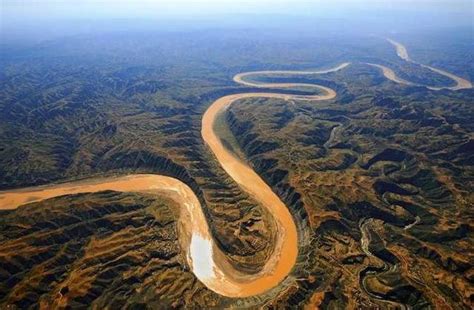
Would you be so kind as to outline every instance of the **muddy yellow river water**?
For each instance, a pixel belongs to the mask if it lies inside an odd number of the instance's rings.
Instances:
[[[106,178],[98,178],[59,184],[54,184],[0,192],[0,209],[13,209],[27,203],[65,195],[113,190],[123,192],[140,192],[164,194],[172,198],[181,205],[179,225],[180,241],[187,255],[188,263],[196,277],[210,289],[222,295],[232,297],[246,297],[261,294],[279,284],[290,272],[295,264],[298,253],[298,234],[294,220],[287,207],[258,174],[251,167],[248,163],[234,156],[232,152],[225,148],[214,124],[218,115],[240,99],[260,97],[317,101],[336,98],[336,93],[333,89],[323,86],[311,84],[279,83],[260,83],[246,80],[249,76],[260,75],[293,75],[324,74],[333,72],[346,68],[350,63],[344,63],[334,68],[320,71],[265,71],[242,73],[235,76],[233,81],[244,85],[259,88],[290,88],[303,86],[318,89],[318,95],[293,95],[281,93],[255,92],[225,96],[217,100],[207,109],[202,120],[202,138],[214,155],[217,161],[228,174],[239,186],[272,214],[276,223],[277,237],[273,252],[262,270],[255,274],[244,274],[233,267],[227,260],[225,254],[215,244],[199,201],[194,192],[184,183],[174,178],[151,174],[139,174]],[[441,70],[427,67],[434,71],[454,79],[457,83],[453,90],[472,87],[470,82]],[[393,70],[380,65],[370,64],[381,69],[386,77],[398,83],[407,84],[411,83],[397,77]],[[410,62],[408,53],[402,45],[394,41],[390,41],[396,48],[399,56]]]
[[[277,234],[276,243],[269,259],[261,271],[255,274],[244,274],[233,267],[227,260],[225,254],[215,245],[199,201],[193,191],[184,183],[171,177],[149,174],[140,174],[107,178],[100,178],[0,192],[0,209],[10,209],[28,203],[64,195],[112,190],[123,192],[135,192],[158,193],[166,195],[180,203],[181,207],[179,226],[180,230],[180,241],[185,248],[189,264],[197,278],[210,289],[222,295],[232,297],[246,297],[260,294],[276,286],[289,274],[295,263],[298,252],[298,235],[294,220],[287,207],[255,171],[244,161],[236,157],[225,148],[214,125],[218,115],[239,99],[259,97],[306,100],[325,100],[334,98],[337,92],[327,87],[310,84],[262,84],[244,81],[245,76],[257,74],[269,74],[273,72],[253,72],[238,75],[233,79],[239,83],[260,88],[287,88],[305,86],[318,89],[321,93],[317,95],[296,95],[269,93],[246,93],[222,97],[214,102],[205,113],[202,120],[202,138],[214,154],[216,159],[222,167],[239,186],[272,214],[276,224]],[[312,72],[286,71],[277,71],[276,74],[322,74],[344,69],[349,63],[345,63],[333,69]]]

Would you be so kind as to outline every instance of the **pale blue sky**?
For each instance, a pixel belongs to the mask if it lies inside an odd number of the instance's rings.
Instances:
[[[339,20],[347,28],[363,31],[397,31],[404,29],[456,27],[472,27],[474,15],[473,8],[474,0],[0,0],[0,43],[13,39],[18,40],[29,36],[36,39],[53,35],[100,31],[105,29],[105,26],[89,23],[94,21],[105,22],[118,19],[135,19],[134,22],[117,24],[130,29],[140,26],[138,19],[145,21],[161,21],[160,27],[176,29],[180,26],[186,27],[209,26],[216,28],[237,25],[261,27],[290,25],[304,20],[316,25],[330,19]]]
[[[104,17],[108,16],[119,17],[146,17],[204,15],[224,13],[276,13],[330,15],[353,11],[395,10],[426,11],[437,12],[445,14],[454,13],[473,14],[473,0],[42,0],[0,0],[2,7],[2,15],[9,17],[13,15],[43,18],[51,18],[56,16],[71,17]]]

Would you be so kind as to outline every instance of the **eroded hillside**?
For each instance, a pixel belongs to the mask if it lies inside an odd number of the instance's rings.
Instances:
[[[416,308],[431,305],[437,308],[453,307],[468,308],[472,301],[472,206],[474,202],[472,194],[472,103],[469,99],[473,91],[461,93],[434,93],[422,88],[405,89],[402,96],[375,76],[371,79],[354,81],[341,87],[342,96],[332,102],[318,103],[270,99],[244,100],[232,106],[226,116],[231,129],[244,153],[255,168],[291,206],[307,211],[310,229],[307,236],[312,244],[310,257],[315,257],[301,268],[318,280],[311,286],[302,285],[294,294],[304,295],[306,300],[323,307],[384,307],[404,304]],[[345,71],[336,74],[330,79],[337,81],[345,75],[365,76],[367,68],[361,65],[355,65]]]
[[[190,270],[176,237],[177,204],[165,197],[107,192],[55,198],[0,214],[0,304],[7,306],[77,307],[192,308],[233,306],[239,308],[318,307],[325,309],[388,307],[439,308],[471,308],[474,294],[472,265],[473,145],[473,90],[431,92],[423,87],[409,87],[388,81],[378,70],[365,62],[385,64],[406,80],[437,86],[451,86],[451,81],[413,64],[402,63],[390,46],[375,38],[337,40],[321,38],[300,42],[292,33],[277,40],[240,33],[231,38],[202,34],[177,37],[167,34],[153,40],[148,37],[79,38],[50,42],[27,51],[7,53],[2,62],[0,93],[0,186],[1,190],[103,176],[151,173],[173,176],[190,186],[199,198],[214,238],[236,268],[247,273],[259,272],[273,250],[276,236],[271,216],[228,177],[200,137],[202,115],[215,99],[232,94],[263,90],[232,83],[232,77],[241,71],[281,69],[313,69],[351,60],[349,68],[323,76],[261,77],[262,82],[316,83],[336,90],[336,100],[315,103],[295,100],[251,99],[234,103],[218,122],[229,149],[252,165],[290,209],[298,228],[299,254],[295,267],[287,279],[267,294],[243,299],[231,299],[218,296],[200,283]],[[285,92],[302,93],[299,89]]]

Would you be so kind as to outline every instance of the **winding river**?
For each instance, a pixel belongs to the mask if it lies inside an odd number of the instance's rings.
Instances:
[[[232,152],[226,149],[214,126],[217,116],[224,111],[233,103],[241,99],[259,97],[306,100],[328,100],[336,97],[336,92],[328,87],[310,84],[262,84],[243,81],[244,76],[267,74],[324,74],[343,69],[350,64],[346,63],[331,69],[322,71],[254,72],[237,75],[234,80],[238,83],[259,88],[289,88],[303,85],[321,91],[319,95],[295,95],[259,92],[225,96],[215,101],[206,111],[202,120],[202,138],[213,153],[216,159],[232,179],[246,192],[270,212],[274,216],[277,232],[276,242],[272,254],[260,272],[253,274],[244,274],[233,267],[227,260],[224,254],[215,244],[199,201],[194,192],[184,183],[174,178],[159,175],[141,174],[64,183],[0,192],[0,209],[10,209],[28,203],[64,195],[111,190],[123,192],[140,192],[165,194],[181,204],[179,227],[179,239],[187,255],[188,262],[197,278],[213,291],[227,297],[246,297],[260,294],[276,286],[289,274],[295,263],[298,252],[298,239],[296,225],[287,207],[258,174],[244,161],[234,156]]]
[[[316,101],[336,98],[336,92],[332,89],[321,85],[294,83],[261,83],[245,80],[251,76],[260,75],[289,75],[326,74],[346,68],[350,63],[343,63],[332,69],[317,71],[262,71],[237,74],[233,79],[236,83],[257,88],[273,88],[284,89],[304,86],[317,90],[317,95],[297,95],[280,93],[256,92],[231,95],[217,99],[206,111],[202,119],[202,138],[224,170],[239,186],[272,214],[276,223],[277,237],[273,252],[262,270],[255,274],[245,274],[235,269],[228,261],[225,255],[214,242],[200,203],[194,192],[184,183],[174,178],[155,174],[136,174],[118,177],[100,178],[34,187],[0,192],[0,209],[13,209],[25,204],[64,195],[112,190],[122,192],[132,192],[155,193],[165,195],[180,203],[179,238],[187,257],[188,263],[196,277],[210,289],[219,294],[230,297],[246,297],[261,294],[278,285],[290,272],[295,264],[298,253],[298,235],[294,220],[288,209],[282,201],[248,163],[236,157],[224,145],[214,126],[217,116],[238,100],[259,97]],[[398,54],[403,56],[402,50],[397,47]],[[384,70],[385,76],[396,82],[401,83],[388,76]],[[368,251],[367,245],[363,243],[364,251]],[[433,69],[437,72],[442,70]]]
[[[379,64],[367,63],[370,65],[381,69],[385,77],[390,80],[397,83],[406,85],[415,86],[422,86],[435,91],[446,89],[456,91],[456,90],[469,89],[473,87],[472,83],[465,79],[443,70],[419,63],[412,60],[409,56],[408,51],[405,46],[398,42],[391,39],[387,39],[395,48],[398,56],[402,59],[408,62],[419,65],[441,75],[445,76],[451,79],[456,82],[456,86],[446,87],[435,87],[424,85],[417,84],[398,77],[395,72],[391,69],[385,66]]]

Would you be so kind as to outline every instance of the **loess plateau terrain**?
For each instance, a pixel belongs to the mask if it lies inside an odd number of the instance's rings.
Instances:
[[[227,151],[256,171],[287,208],[296,228],[298,240],[294,266],[283,280],[261,294],[241,297],[224,296],[211,290],[193,272],[188,253],[180,240],[180,201],[166,193],[103,191],[61,196],[39,201],[33,196],[21,207],[5,204],[0,209],[0,309],[124,308],[129,309],[215,308],[262,309],[472,309],[474,302],[473,206],[474,202],[474,88],[433,90],[424,86],[450,88],[457,83],[419,63],[450,71],[469,81],[474,80],[474,71],[468,55],[472,46],[457,45],[449,59],[432,40],[418,45],[420,38],[403,32],[393,39],[406,43],[411,57],[421,63],[404,61],[385,38],[355,35],[335,37],[303,33],[295,37],[291,31],[273,34],[235,30],[224,35],[218,29],[186,33],[159,33],[83,35],[52,40],[30,47],[3,47],[0,58],[0,205],[8,192],[23,188],[105,177],[116,177],[133,174],[157,174],[175,178],[190,187],[201,204],[213,241],[229,267],[247,276],[265,271],[267,261],[272,259],[281,231],[279,219],[253,194],[227,173],[201,134],[203,116],[212,103],[225,96],[247,93],[267,93],[266,97],[241,98],[219,112],[213,125]],[[247,84],[232,81],[241,72],[299,70],[307,73],[254,74],[245,78]],[[392,69],[399,78],[414,83],[406,86],[386,78],[380,69],[367,64],[378,64]],[[346,64],[342,69],[321,74],[306,72]],[[335,95],[308,101],[305,96],[325,96],[330,89]],[[436,42],[449,42],[450,34],[442,33]],[[293,84],[274,88],[270,84]],[[288,94],[271,98],[268,94]]]

